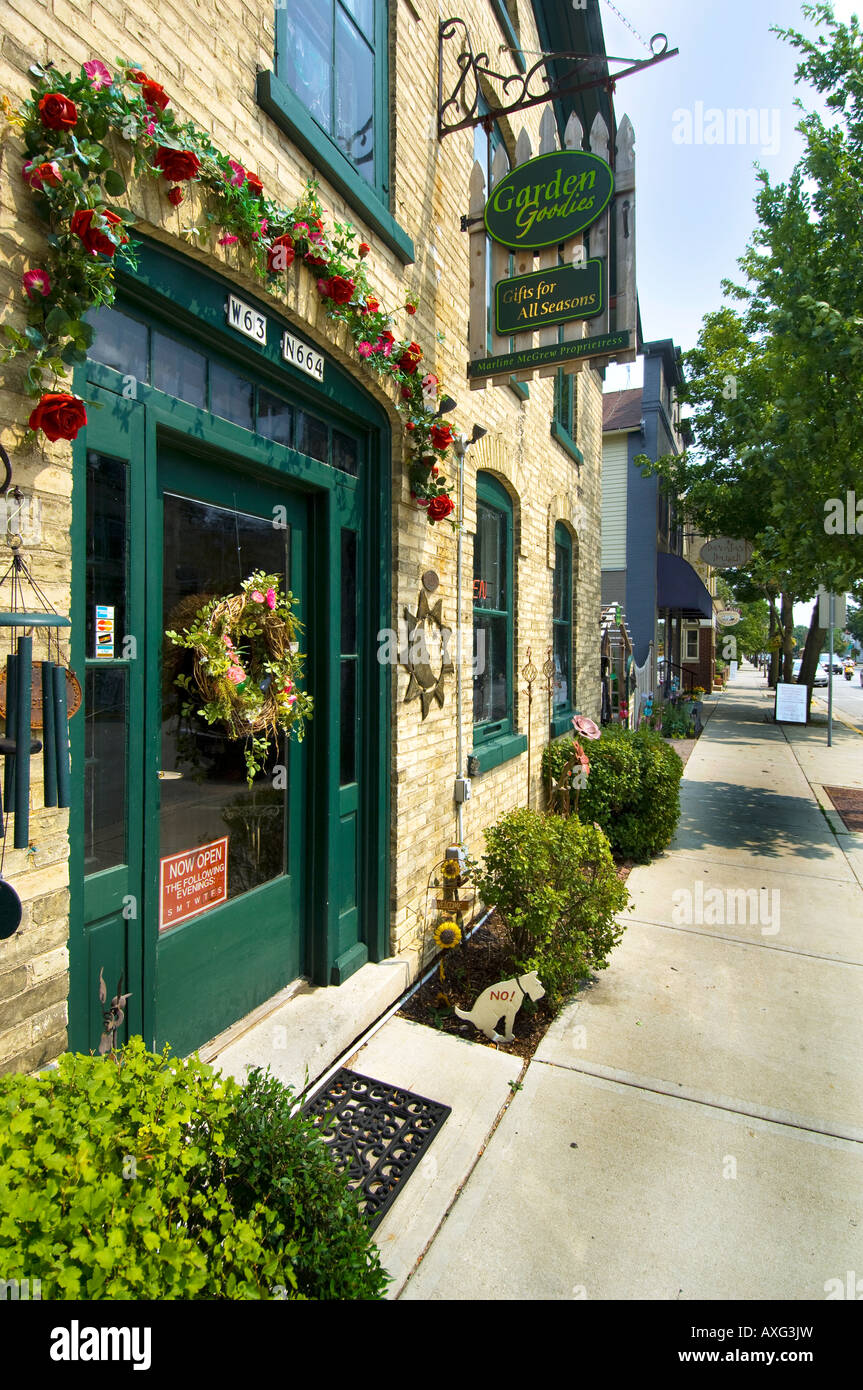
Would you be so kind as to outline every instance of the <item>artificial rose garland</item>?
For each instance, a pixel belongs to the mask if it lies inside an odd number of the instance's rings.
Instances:
[[[327,225],[312,181],[296,206],[288,210],[266,197],[261,178],[215,148],[207,135],[177,121],[164,88],[145,72],[120,59],[113,74],[99,58],[83,64],[78,77],[35,67],[37,85],[15,123],[23,129],[28,157],[22,171],[55,238],[48,271],[36,266],[21,278],[29,308],[27,335],[5,323],[6,357],[29,354],[28,392],[40,399],[30,418],[37,430],[57,416],[41,403],[55,396],[75,403],[74,411],[83,411],[83,403],[51,389],[67,368],[83,362],[94,332],[81,316],[95,304],[113,301],[113,262],[118,246],[133,267],[135,257],[121,223],[134,223],[134,216],[109,201],[123,195],[125,179],[112,165],[109,145],[95,144],[111,131],[133,147],[136,169],[167,181],[166,200],[176,207],[184,200],[183,183],[198,181],[212,198],[206,220],[217,224],[216,240],[223,246],[240,244],[254,271],[272,288],[298,256],[315,273],[326,314],[347,326],[364,367],[394,384],[412,452],[409,467],[411,496],[427,509],[430,524],[454,510],[438,466],[452,442],[452,431],[437,421],[437,402],[443,390],[437,376],[423,368],[423,348],[408,335],[396,338],[392,318],[371,290],[365,268],[372,249],[349,226]],[[411,316],[418,306],[412,296],[404,300],[403,311]],[[201,236],[198,228],[187,228],[183,234]]]
[[[80,429],[87,424],[85,404],[79,397],[66,393],[45,393],[29,418],[30,429],[42,430],[50,441],[55,442],[60,439],[75,440]]]

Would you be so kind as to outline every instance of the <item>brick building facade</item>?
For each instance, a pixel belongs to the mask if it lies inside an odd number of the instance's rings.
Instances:
[[[258,174],[268,195],[290,207],[315,177],[327,220],[352,224],[371,248],[365,268],[400,337],[414,338],[456,405],[445,419],[466,436],[485,431],[464,455],[462,590],[457,592],[457,535],[446,522],[432,527],[410,498],[398,388],[366,372],[346,328],[326,316],[313,272],[298,262],[275,289],[253,278],[238,244],[223,245],[194,184],[175,208],[160,182],[135,174],[121,140],[114,149],[142,250],[137,273],[118,271],[115,307],[98,315],[89,364],[75,368],[75,391],[101,406],[74,443],[24,439],[30,402],[18,360],[3,367],[0,430],[22,493],[41,502],[41,533],[24,542],[32,569],[57,611],[71,616],[71,655],[85,698],[70,722],[73,802],[69,811],[43,807],[38,757],[34,758],[29,849],[7,847],[3,873],[24,901],[21,927],[0,945],[0,1070],[37,1069],[65,1049],[94,1047],[101,1027],[99,976],[130,991],[129,1029],[189,1051],[299,975],[336,984],[364,962],[420,949],[430,871],[460,835],[473,855],[483,852],[482,830],[514,805],[541,804],[540,751],[551,735],[543,676],[535,688],[530,729],[522,670],[529,652],[539,668],[553,644],[554,573],[569,554],[570,662],[560,711],[598,717],[602,376],[588,365],[561,387],[552,376],[471,392],[466,376],[471,275],[464,215],[478,146],[472,130],[437,137],[439,7],[430,0],[327,0],[317,8],[333,27],[333,106],[310,110],[292,33],[308,6],[217,0],[126,0],[117,8],[92,0],[8,0],[0,79],[12,110],[29,95],[34,61],[69,73],[91,59],[133,61],[164,87],[177,114],[206,130],[223,152]],[[243,524],[246,570],[273,551],[270,537],[258,552],[254,519],[264,514],[286,499],[293,543],[288,562],[302,599],[316,714],[302,752],[291,752],[287,809],[272,801],[281,863],[261,869],[262,791],[246,796],[198,739],[199,781],[162,764],[176,753],[163,687],[169,558],[173,603],[206,579],[207,554]],[[475,540],[480,508],[511,526],[506,689],[486,692],[507,707],[508,727],[475,747],[472,645]],[[401,631],[423,592],[464,635],[461,702],[454,672],[441,674],[442,703],[409,698],[409,672],[379,663],[380,629]],[[45,256],[44,230],[20,171],[27,153],[14,123],[3,133],[0,259],[6,322],[23,329],[27,308],[20,276]],[[245,836],[241,857],[229,862],[231,900],[171,929],[159,897],[159,865],[172,853],[218,840]],[[461,10],[475,46],[510,63],[561,38],[539,5],[467,0]],[[267,354],[231,329],[218,306],[232,293],[266,319]],[[93,606],[107,594],[118,625],[113,661],[98,663],[90,641]],[[364,63],[373,76],[369,123],[352,144],[337,139],[339,122],[363,111],[338,92],[365,91]],[[287,364],[277,349],[285,331],[323,357],[321,382]],[[539,149],[541,107],[496,124],[510,163],[522,129]],[[566,441],[552,433],[559,393],[573,380]],[[601,56],[597,18],[563,16]],[[453,787],[474,754],[471,798],[458,814]],[[344,628],[347,584],[360,625],[352,650]],[[295,430],[280,454],[271,425],[278,416]],[[587,130],[603,95],[577,109]],[[359,450],[341,475],[336,449]],[[135,638],[134,656],[121,660],[120,638]],[[116,552],[98,540],[114,526]],[[201,397],[186,383],[201,368]],[[342,644],[332,631],[342,602]]]

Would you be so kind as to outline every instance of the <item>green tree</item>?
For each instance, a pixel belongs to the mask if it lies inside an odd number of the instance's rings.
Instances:
[[[805,150],[787,183],[772,184],[766,171],[758,171],[757,227],[741,263],[744,284],[723,283],[724,294],[734,303],[706,316],[696,349],[686,356],[686,398],[691,405],[694,446],[685,456],[652,465],[684,501],[689,518],[700,531],[749,538],[756,549],[746,573],[754,588],[780,609],[770,620],[772,642],[780,627],[785,679],[790,677],[794,635],[793,603],[811,598],[820,585],[841,593],[859,579],[858,539],[837,527],[835,499],[863,490],[863,432],[859,429],[863,399],[863,36],[857,19],[839,24],[829,4],[804,5],[803,14],[821,31],[815,40],[795,30],[773,30],[801,54],[796,76],[824,97],[830,116],[804,112],[799,127]],[[824,638],[815,604],[799,679],[810,684]]]

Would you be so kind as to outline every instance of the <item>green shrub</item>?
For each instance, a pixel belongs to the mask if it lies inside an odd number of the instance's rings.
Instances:
[[[381,1268],[377,1249],[370,1237],[368,1223],[359,1208],[357,1195],[349,1188],[347,1177],[336,1167],[313,1122],[298,1113],[291,1113],[297,1102],[291,1091],[267,1071],[252,1070],[226,1126],[226,1149],[231,1157],[221,1161],[220,1172],[238,1212],[244,1216],[259,1202],[266,1202],[297,1249],[292,1262],[299,1292],[311,1299],[365,1300],[382,1298],[389,1280]]]
[[[548,1005],[555,1013],[583,979],[607,965],[607,957],[625,929],[614,919],[628,904],[628,891],[618,879],[606,836],[595,826],[582,824],[576,816],[565,817],[521,808],[507,814],[485,832],[486,852],[477,879],[478,890],[486,904],[495,906],[508,934],[511,946],[511,967],[516,974],[535,969],[546,989]]]
[[[619,726],[609,726],[598,741],[591,742],[589,752],[591,771],[580,797],[579,814],[585,820],[595,821],[605,832],[614,850],[624,858],[644,863],[665,848],[673,836],[680,814],[679,787],[684,765],[678,755],[657,733],[643,728],[634,732]]]
[[[0,1278],[40,1279],[43,1299],[247,1299],[380,1296],[384,1279],[363,1217],[323,1143],[302,1117],[288,1118],[293,1096],[275,1080],[257,1075],[248,1089],[213,1072],[196,1057],[183,1060],[148,1052],[140,1038],[106,1058],[66,1053],[52,1072],[0,1077]],[[307,1168],[301,1179],[289,1180],[291,1166]],[[266,1169],[263,1130],[271,1126]]]
[[[185,1061],[149,1053],[139,1037],[111,1057],[64,1054],[57,1069],[37,1076],[0,1076],[0,1246],[3,1278],[40,1278],[42,1299],[123,1299],[268,1298],[273,1285],[294,1289],[293,1246],[283,1245],[273,1213],[255,1202],[242,1219],[234,1209],[224,1185],[207,1186],[199,1179],[209,1150],[219,1147],[239,1089],[234,1081],[218,1078],[196,1058]]]

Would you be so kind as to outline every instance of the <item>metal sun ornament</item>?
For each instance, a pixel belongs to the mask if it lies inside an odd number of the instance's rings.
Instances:
[[[444,704],[444,678],[455,670],[450,655],[452,629],[445,625],[442,616],[443,598],[430,605],[427,590],[437,588],[437,576],[431,571],[423,575],[423,587],[420,592],[415,613],[405,606],[404,613],[407,624],[407,660],[402,663],[409,676],[404,703],[419,698],[424,721],[433,702],[442,708]]]

